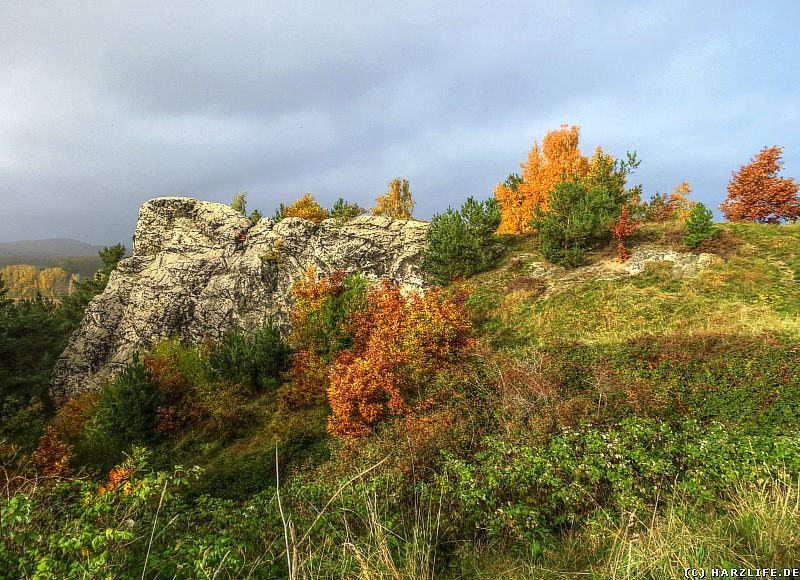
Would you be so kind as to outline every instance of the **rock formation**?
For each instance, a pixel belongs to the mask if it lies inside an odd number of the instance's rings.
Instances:
[[[372,279],[387,277],[411,288],[421,288],[427,283],[419,267],[428,224],[420,221],[394,221],[384,217],[357,217],[348,221],[326,220],[319,225],[299,218],[287,218],[278,223],[264,218],[251,228],[249,220],[226,205],[176,197],[152,199],[141,208],[133,242],[133,256],[123,260],[112,274],[105,291],[90,302],[83,321],[56,365],[50,390],[57,403],[82,392],[99,388],[101,383],[131,361],[134,355],[162,339],[177,336],[191,343],[218,337],[235,326],[249,333],[271,319],[286,330],[291,306],[290,288],[312,265],[320,276],[339,270],[350,272],[360,271]]]

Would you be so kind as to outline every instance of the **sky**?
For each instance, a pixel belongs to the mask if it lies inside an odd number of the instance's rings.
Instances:
[[[693,186],[693,198],[717,209],[732,173],[765,146],[784,145],[784,176],[800,176],[800,43],[797,39],[800,1],[494,1],[229,1],[1,0],[0,5],[0,241],[65,237],[97,244],[130,243],[139,206],[152,197],[177,194],[228,204],[236,192],[247,192],[248,207],[268,215],[309,191],[325,206],[341,197],[369,208],[394,177],[408,178],[416,204],[415,217],[426,219],[473,196],[483,199],[525,159],[533,141],[563,123],[581,126],[581,150],[588,155],[598,146],[619,157],[634,149],[642,163],[630,182],[643,184],[646,198],[686,180]]]

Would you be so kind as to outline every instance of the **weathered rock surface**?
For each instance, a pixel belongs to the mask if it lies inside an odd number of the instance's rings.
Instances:
[[[648,263],[671,262],[673,274],[680,277],[690,277],[695,276],[721,259],[717,256],[709,253],[698,253],[680,252],[663,249],[637,249],[625,264],[624,270],[630,274],[638,274],[644,272]]]
[[[83,391],[97,389],[105,378],[110,377],[131,361],[134,354],[165,338],[176,336],[190,342],[219,337],[234,326],[252,332],[271,318],[286,330],[291,306],[290,288],[312,265],[321,276],[337,270],[360,271],[372,279],[387,277],[409,288],[423,288],[427,282],[419,267],[428,226],[427,222],[394,220],[383,217],[358,217],[343,223],[331,218],[318,225],[299,218],[289,218],[277,223],[265,218],[248,230],[244,241],[239,234],[249,226],[248,220],[228,206],[188,198],[168,197],[151,200],[141,208],[133,242],[133,256],[123,260],[111,276],[105,291],[90,302],[84,320],[55,366],[50,392],[58,403]]]

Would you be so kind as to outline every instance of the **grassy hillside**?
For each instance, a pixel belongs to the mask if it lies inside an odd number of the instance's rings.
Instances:
[[[685,567],[784,567],[800,562],[800,345],[800,225],[724,225],[722,234],[694,251],[714,254],[707,268],[685,275],[666,261],[648,263],[640,274],[628,275],[611,247],[595,251],[586,265],[566,270],[544,262],[533,237],[506,238],[507,251],[494,268],[471,278],[468,303],[475,341],[465,355],[425,377],[411,411],[388,418],[359,439],[335,438],[326,429],[331,411],[327,401],[298,405],[287,395],[303,386],[312,392],[314,372],[282,374],[282,386],[243,387],[221,370],[229,359],[240,369],[253,345],[162,346],[142,367],[149,391],[131,377],[108,386],[99,400],[76,403],[54,423],[63,435],[76,425],[85,431],[73,437],[73,465],[97,470],[90,479],[59,488],[63,497],[84,498],[83,507],[66,517],[50,497],[31,495],[26,506],[48,505],[37,518],[24,520],[22,502],[3,506],[5,518],[14,518],[0,561],[8,569],[35,569],[18,542],[49,556],[53,571],[72,562],[76,568],[139,578],[145,565],[153,577],[392,578],[681,578]],[[634,257],[670,250],[684,253],[682,224],[645,224],[628,244]],[[111,442],[137,441],[150,447],[149,468],[138,451],[110,478],[104,471],[130,450]],[[308,319],[338,331],[334,306]],[[173,397],[157,408],[131,392]],[[51,540],[51,547],[24,539],[33,532]],[[114,438],[108,425],[117,433],[138,431],[144,438]],[[149,428],[135,409],[152,409]],[[352,348],[334,331],[337,348]],[[380,327],[379,311],[368,324]],[[123,405],[127,414],[108,418]],[[203,473],[184,468],[199,464]]]

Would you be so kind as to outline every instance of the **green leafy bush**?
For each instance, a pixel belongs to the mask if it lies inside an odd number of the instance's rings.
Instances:
[[[446,463],[441,482],[445,490],[446,500],[454,512],[462,514],[473,529],[486,529],[492,535],[516,538],[535,538],[586,520],[598,509],[616,513],[651,511],[647,506],[668,504],[674,493],[699,505],[714,505],[723,501],[726,490],[735,484],[773,478],[788,481],[800,474],[800,444],[796,437],[746,436],[713,423],[705,426],[692,419],[675,424],[631,418],[608,430],[590,427],[578,430],[566,429],[552,438],[545,446],[537,447],[491,438],[483,440],[484,450],[477,453],[471,461],[450,457]]]
[[[712,219],[713,215],[711,211],[705,207],[703,203],[697,203],[693,207],[686,221],[687,234],[682,240],[684,244],[691,248],[696,248],[704,241],[717,235],[719,229],[713,224]]]
[[[173,560],[178,554],[203,543],[210,553],[216,542],[184,535],[187,546],[171,544],[169,535],[160,541],[153,531],[159,525],[166,530],[164,517],[168,517],[185,531],[187,527],[180,515],[186,509],[174,492],[201,474],[197,467],[187,470],[177,467],[173,473],[146,470],[146,455],[143,449],[136,449],[128,459],[110,472],[108,482],[98,483],[85,480],[68,481],[54,486],[33,486],[21,490],[12,497],[0,499],[0,520],[3,524],[3,532],[0,536],[0,575],[9,578],[138,578],[146,571],[154,576],[166,566],[170,570],[167,577],[188,576],[179,569],[193,561],[188,558],[177,568]],[[204,577],[200,570],[189,572],[188,577]],[[234,567],[237,561],[237,554],[231,554]],[[214,553],[210,559],[217,560],[212,566],[219,562]]]
[[[504,249],[494,234],[500,223],[500,214],[498,202],[495,198],[483,201],[477,201],[470,196],[458,212],[449,207],[446,212],[434,216],[427,233],[428,247],[424,254],[423,269],[431,273],[440,282],[450,281],[455,277],[467,277],[492,267]]]

